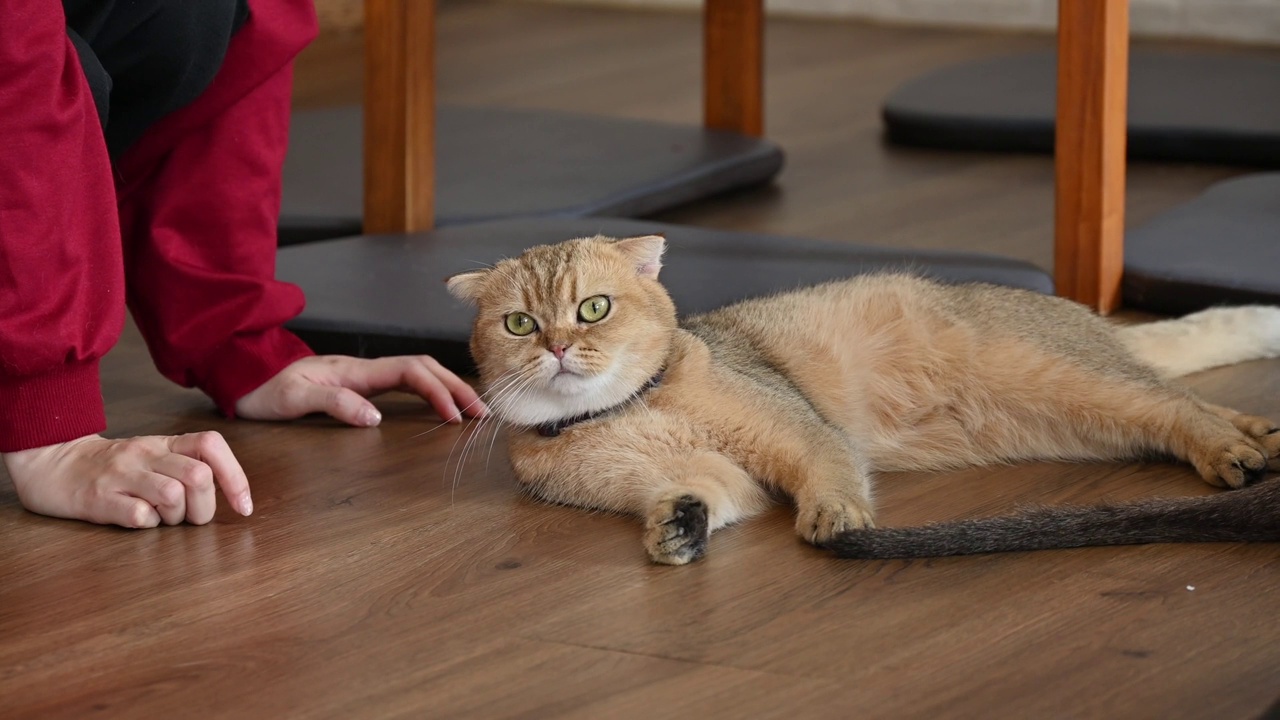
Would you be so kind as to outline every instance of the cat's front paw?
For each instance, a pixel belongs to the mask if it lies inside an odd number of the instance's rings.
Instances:
[[[672,565],[683,565],[702,557],[706,551],[709,535],[708,509],[703,501],[692,495],[683,495],[660,502],[650,513],[646,522],[645,547],[654,562]]]
[[[840,533],[850,530],[875,527],[874,514],[869,501],[865,498],[854,496],[820,496],[809,500],[803,500],[798,503],[796,528],[799,535],[810,543],[821,546],[831,540]]]

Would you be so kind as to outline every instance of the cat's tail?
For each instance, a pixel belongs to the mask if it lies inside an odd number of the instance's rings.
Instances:
[[[1181,318],[1119,328],[1118,333],[1123,344],[1141,360],[1154,367],[1167,377],[1175,377],[1215,367],[1253,360],[1280,356],[1280,307],[1259,306],[1210,308]]]
[[[1160,498],[1093,506],[1033,507],[1005,516],[934,523],[918,527],[865,529],[843,532],[824,545],[841,558],[866,559],[920,558],[1083,547],[1163,543],[1224,542],[1280,542],[1280,480],[1271,480],[1243,489],[1190,498]]]

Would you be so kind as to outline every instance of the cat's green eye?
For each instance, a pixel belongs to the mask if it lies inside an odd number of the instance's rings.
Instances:
[[[507,329],[513,334],[519,336],[526,336],[537,330],[537,323],[532,317],[525,313],[521,312],[515,312],[506,316],[505,324]]]
[[[580,319],[586,322],[591,323],[597,322],[605,317],[609,312],[611,305],[609,298],[600,294],[599,296],[594,296],[582,302],[579,308],[579,315]]]

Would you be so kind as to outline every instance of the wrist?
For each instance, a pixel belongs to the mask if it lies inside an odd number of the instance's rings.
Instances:
[[[0,375],[0,453],[8,453],[53,445],[101,432],[106,428],[105,410],[99,380],[99,367],[96,359],[87,362],[65,365],[45,374],[19,377]]]
[[[237,335],[212,353],[198,379],[198,385],[215,403],[224,414],[232,418],[237,417],[236,406],[239,400],[269,381],[297,360],[314,355],[313,351],[294,335],[283,328],[274,328],[260,333]]]
[[[9,471],[11,476],[27,467],[34,462],[38,462],[49,456],[87,442],[102,438],[97,434],[90,434],[67,441],[20,450],[4,452],[0,452],[0,461]]]

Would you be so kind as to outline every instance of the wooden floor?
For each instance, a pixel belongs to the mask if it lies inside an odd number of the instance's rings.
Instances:
[[[1255,718],[1280,694],[1280,551],[1274,546],[1154,546],[908,562],[839,562],[799,542],[786,507],[714,537],[706,560],[681,569],[648,565],[634,521],[533,502],[515,495],[499,438],[456,467],[467,433],[438,424],[418,402],[390,396],[380,430],[342,429],[322,419],[283,425],[220,422],[201,395],[176,389],[158,377],[132,328],[103,367],[112,435],[219,429],[251,475],[257,513],[245,520],[223,509],[212,525],[131,532],[36,517],[20,509],[7,481],[0,487],[0,718],[165,717],[287,718],[566,717]],[[878,102],[897,83],[948,61],[1050,44],[1049,38],[886,28],[827,22],[778,21],[769,25],[768,129],[790,158],[776,188],[716,200],[662,216],[679,222],[908,246],[991,250],[1049,264],[1052,219],[1050,159],[956,155],[885,148],[879,139]],[[699,24],[696,16],[470,2],[444,5],[440,23],[441,99],[454,102],[563,108],[678,121],[698,119]],[[883,477],[877,485],[883,525],[1000,512],[1024,501],[1062,502],[1210,492],[1188,468],[1159,465],[1042,465]],[[298,103],[315,104],[359,97],[358,38],[326,38],[309,51],[298,73]],[[1235,171],[1209,167],[1140,164],[1131,169],[1130,219],[1140,221]],[[1280,418],[1279,360],[1203,373],[1192,384],[1216,402]]]

